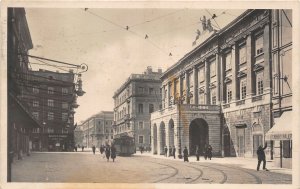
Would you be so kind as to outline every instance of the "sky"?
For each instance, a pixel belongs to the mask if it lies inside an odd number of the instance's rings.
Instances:
[[[216,14],[217,17],[212,22],[213,27],[216,29],[222,28],[239,15],[246,10],[235,10],[189,9],[185,8],[179,9],[122,9],[112,8],[100,9],[90,8],[86,10],[82,8],[25,8],[27,20],[34,48],[29,51],[30,55],[42,57],[79,65],[83,63],[88,64],[88,71],[84,73],[82,77],[83,83],[83,89],[86,93],[82,96],[78,98],[77,102],[80,106],[75,111],[75,122],[80,122],[101,111],[113,111],[113,94],[126,80],[133,73],[142,73],[150,65],[155,72],[159,67],[164,71],[176,62],[195,47],[191,44],[195,40],[197,28],[201,31],[200,37],[197,41],[197,46],[208,37],[212,33],[206,32],[202,33],[202,27],[200,20],[203,16],[210,19],[212,14]],[[59,69],[33,63],[40,63],[34,59],[30,59],[32,70],[44,69],[55,71]],[[148,38],[144,39],[147,34]]]

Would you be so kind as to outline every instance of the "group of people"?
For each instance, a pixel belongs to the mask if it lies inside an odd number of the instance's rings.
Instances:
[[[174,145],[173,148],[171,147],[170,146],[169,150],[167,146],[165,146],[164,151],[165,156],[167,157],[169,153],[169,157],[172,156],[173,156],[175,160],[176,157],[176,149]]]
[[[212,155],[212,146],[210,145],[205,145],[203,153],[204,154],[204,158],[205,160],[210,159],[211,161]],[[187,147],[185,147],[183,151],[184,162],[189,162],[188,157],[189,157],[189,153]],[[200,146],[196,146],[195,154],[197,159],[198,162],[200,158],[201,151],[199,147]]]
[[[113,161],[114,163],[116,156],[116,149],[114,145],[110,146],[111,145],[101,145],[100,148],[100,152],[103,156],[104,159],[106,157],[107,161],[109,161],[110,157]]]
[[[75,144],[74,149],[76,153],[79,147],[80,149],[80,147],[79,143],[78,145],[76,145]],[[84,150],[84,146],[82,144],[81,148],[83,152]]]
[[[141,155],[144,151],[149,152],[151,151],[151,148],[150,147],[146,147],[146,149],[144,146],[140,146],[139,148]]]

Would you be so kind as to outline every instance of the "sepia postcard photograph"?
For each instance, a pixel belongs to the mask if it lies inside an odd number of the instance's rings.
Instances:
[[[1,134],[1,188],[230,188],[234,187],[253,188],[299,188],[299,95],[299,19],[299,2],[212,1],[208,2],[180,1],[121,1],[117,2],[99,1],[2,1],[1,6]]]

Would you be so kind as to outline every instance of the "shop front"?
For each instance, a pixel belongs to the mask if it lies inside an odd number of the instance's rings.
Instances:
[[[273,154],[275,166],[279,166],[278,167],[291,169],[292,167],[292,121],[291,123],[292,115],[292,111],[288,111],[283,113],[280,117],[276,118],[274,118],[274,126],[267,132],[265,136],[266,140],[273,141],[274,147],[273,152],[275,153]]]

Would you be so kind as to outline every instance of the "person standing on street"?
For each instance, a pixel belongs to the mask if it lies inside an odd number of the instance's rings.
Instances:
[[[113,159],[113,163],[116,157],[116,149],[113,144],[111,147],[111,158]]]
[[[82,146],[82,153],[84,150],[84,146]]]
[[[263,161],[263,170],[269,171],[266,167],[266,163],[265,154],[264,150],[267,148],[267,144],[266,142],[264,147],[261,146],[261,144],[258,148],[257,152],[258,162],[257,167],[257,171],[259,171],[261,162]]]
[[[205,160],[207,160],[208,152],[208,148],[206,144],[205,145],[203,151],[204,149],[203,153],[204,151],[204,156]]]
[[[198,145],[196,148],[195,154],[196,154],[197,161],[199,161],[200,153],[200,149]]]
[[[186,146],[183,151],[184,158],[184,162],[189,162],[188,157],[188,150]]]
[[[175,146],[173,146],[172,153],[172,154],[175,160],[176,156],[176,150]]]
[[[212,149],[211,145],[208,145],[207,150],[207,155],[210,160],[211,160],[212,156]]]
[[[93,154],[95,155],[95,152],[96,148],[94,144],[92,147]]]
[[[104,150],[104,148],[102,144],[100,147],[100,153],[103,154]]]
[[[168,150],[167,146],[166,145],[164,149],[165,155],[166,158],[167,156]]]
[[[168,157],[172,156],[172,147],[169,147],[169,153]]]
[[[110,148],[108,144],[105,149],[105,153],[107,160],[108,163],[110,156],[111,152],[110,154]]]

